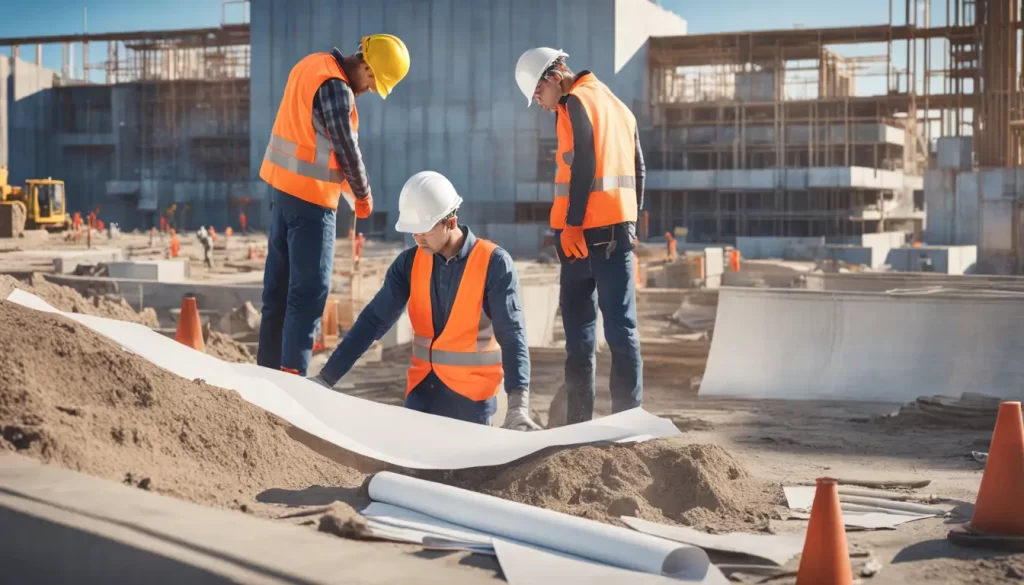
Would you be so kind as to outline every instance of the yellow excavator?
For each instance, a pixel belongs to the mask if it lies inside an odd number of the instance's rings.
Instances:
[[[70,227],[71,219],[67,211],[67,206],[64,181],[50,178],[27,180],[23,188],[8,185],[8,169],[0,167],[0,223],[5,229],[0,229],[0,236],[12,237],[24,230],[45,229],[52,232],[64,231]]]

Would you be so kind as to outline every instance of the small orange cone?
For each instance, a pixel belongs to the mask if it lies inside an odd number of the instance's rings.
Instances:
[[[797,585],[852,585],[853,579],[843,518],[839,500],[837,480],[826,478],[819,478],[813,503],[796,581]]]
[[[1021,497],[1024,480],[1024,425],[1021,402],[1001,402],[987,460],[976,501],[973,517],[968,528],[976,531],[1007,536],[1024,536],[1024,501]]]
[[[205,352],[205,346],[202,334],[201,325],[195,295],[188,294],[183,297],[175,338],[175,340],[198,351]]]

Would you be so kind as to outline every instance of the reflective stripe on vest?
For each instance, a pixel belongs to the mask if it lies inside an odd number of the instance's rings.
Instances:
[[[261,179],[280,191],[319,206],[336,210],[342,193],[352,198],[351,188],[336,159],[332,143],[322,121],[313,115],[313,104],[320,87],[328,80],[339,79],[347,84],[347,78],[338,61],[329,53],[314,53],[304,58],[291,69],[259,172]],[[353,133],[358,133],[359,120],[354,102],[349,119]]]
[[[272,134],[263,159],[299,175],[321,181],[340,184],[345,181],[345,174],[339,169],[330,169],[330,161],[333,154],[333,146],[331,141],[319,120],[315,116],[312,120],[315,133],[315,153],[314,162],[309,162],[297,157],[299,145],[280,136]]]
[[[412,348],[412,364],[408,371],[406,393],[412,392],[432,371],[450,390],[474,401],[488,400],[497,393],[504,376],[500,346],[496,342],[491,321],[482,308],[487,272],[492,253],[498,247],[491,242],[478,238],[469,254],[448,320],[440,334],[434,332],[431,294],[434,256],[424,250],[416,250],[413,262],[408,310],[414,333]]]
[[[582,226],[584,230],[637,220],[637,201],[635,167],[635,143],[636,121],[632,113],[607,87],[591,74],[587,74],[578,79],[570,91],[581,103],[593,127],[594,135],[595,177],[591,185]],[[550,214],[550,228],[563,229],[569,204],[569,186],[574,155],[572,128],[567,106],[559,104],[556,126],[558,144],[556,155],[555,197]]]

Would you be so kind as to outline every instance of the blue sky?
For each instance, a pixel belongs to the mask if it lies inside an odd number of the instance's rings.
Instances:
[[[83,8],[88,6],[88,31],[96,32],[185,28],[219,25],[221,18],[221,4],[220,0],[57,0],[12,0],[3,10],[4,18],[0,19],[0,37],[80,33],[83,27]],[[660,0],[662,5],[683,15],[688,20],[690,34],[730,31],[791,28],[796,25],[809,28],[820,27],[884,24],[888,19],[888,0],[738,0]],[[44,66],[59,70],[61,63],[61,48],[58,44],[43,47]],[[228,21],[240,21],[242,8],[239,4],[228,5]],[[884,47],[860,47],[859,55],[884,53]],[[22,58],[32,59],[33,47],[24,47]],[[893,1],[901,15],[896,20],[902,20],[903,2]],[[80,48],[76,47],[75,61],[81,66]],[[851,55],[850,47],[839,49],[842,54]],[[93,56],[97,61],[106,57],[97,52]],[[94,51],[104,51],[104,47],[97,47]]]

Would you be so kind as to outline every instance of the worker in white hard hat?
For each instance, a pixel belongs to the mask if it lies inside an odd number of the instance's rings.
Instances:
[[[604,318],[604,333],[612,358],[609,384],[613,413],[641,406],[642,398],[642,363],[636,313],[634,259],[636,221],[643,202],[644,163],[634,114],[589,70],[574,74],[566,64],[567,54],[560,50],[545,47],[528,50],[517,60],[515,80],[530,105],[535,99],[542,108],[556,114],[557,151],[554,196],[549,225],[556,233],[556,252],[561,263],[560,304],[566,343],[565,377],[568,425],[592,419],[595,389],[596,329],[598,305]]]
[[[310,379],[324,386],[333,387],[369,347],[389,331],[407,307],[414,333],[411,363],[407,378],[405,406],[411,409],[479,424],[491,424],[502,384],[508,396],[508,407],[503,427],[518,430],[536,430],[540,428],[530,417],[529,404],[530,361],[517,273],[510,255],[491,241],[476,237],[466,226],[458,223],[458,212],[463,201],[450,181],[437,172],[423,171],[410,178],[401,191],[396,231],[412,235],[416,245],[400,253],[387,271],[383,287],[367,305],[319,374]]]
[[[390,34],[376,34],[363,37],[355,54],[345,56],[337,49],[308,55],[291,69],[260,170],[260,178],[270,186],[271,216],[264,280],[262,316],[257,357],[258,365],[306,376],[314,341],[314,333],[321,318],[329,291],[335,251],[337,209],[342,198],[360,220],[371,217],[373,200],[358,141],[359,117],[354,98],[369,91],[385,99],[410,70],[410,53],[401,39]]]

